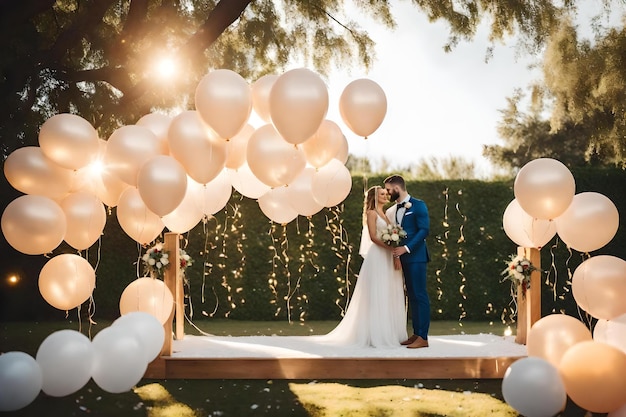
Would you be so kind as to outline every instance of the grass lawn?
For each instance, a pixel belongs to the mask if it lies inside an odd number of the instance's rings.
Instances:
[[[191,416],[305,416],[326,417],[405,416],[409,417],[462,416],[514,416],[518,415],[501,398],[501,380],[336,380],[329,381],[275,380],[161,380],[143,379],[132,391],[119,394],[108,393],[97,386],[92,380],[78,392],[64,397],[53,397],[41,393],[35,401],[23,409],[10,413],[0,413],[15,416],[37,416],[48,415],[71,416],[143,416],[158,417]],[[60,322],[0,322],[0,352],[19,351],[35,356],[40,343],[54,331],[65,329],[78,330],[91,337],[111,323],[100,321],[94,325],[69,320]],[[186,323],[185,334],[200,334],[200,331],[216,335],[301,335],[326,333],[335,326],[336,322],[314,322],[298,323],[276,322],[246,322],[230,320],[194,320],[195,327]],[[488,333],[503,334],[505,327],[498,323],[446,322],[433,322],[431,335]],[[563,416],[586,416],[585,412],[569,402]]]

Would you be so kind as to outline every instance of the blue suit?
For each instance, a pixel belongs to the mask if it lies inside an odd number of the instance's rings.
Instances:
[[[407,232],[407,236],[401,243],[408,248],[409,252],[400,256],[411,313],[411,317],[414,334],[427,340],[430,323],[430,304],[426,284],[426,268],[430,258],[425,238],[429,235],[429,215],[427,207],[424,201],[410,197],[411,207],[407,208],[399,221],[403,229]],[[396,209],[392,207],[392,215],[396,215]]]

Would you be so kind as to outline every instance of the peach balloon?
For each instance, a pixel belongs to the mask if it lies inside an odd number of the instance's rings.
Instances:
[[[594,341],[587,341],[576,344],[566,351],[560,363],[559,368],[568,396],[580,407],[593,413],[606,413],[617,409],[625,403],[626,383],[626,354],[612,346]]]
[[[177,160],[170,156],[160,155],[154,157],[146,162],[140,169],[138,173],[137,188],[142,199],[149,210],[161,217],[172,212],[182,201],[185,195],[187,184],[187,176],[183,167]]]
[[[148,209],[136,188],[130,186],[121,195],[118,203],[117,212],[117,219],[122,229],[134,240],[141,244],[147,244],[153,241],[162,232],[164,225],[160,217]]]
[[[141,117],[136,123],[136,125],[146,127],[154,133],[158,140],[160,147],[160,153],[164,155],[169,155],[168,130],[172,120],[172,117],[161,113],[150,113]]]
[[[246,80],[234,71],[226,69],[217,69],[204,76],[199,83],[195,92],[195,103],[196,109],[204,121],[222,138],[229,139],[236,135],[248,121],[252,108],[252,95],[250,87]]]
[[[340,141],[340,146],[339,150],[335,156],[335,159],[339,160],[341,162],[345,165],[347,163],[349,155],[349,145],[345,135],[342,135],[342,139]]]
[[[84,302],[89,299],[95,287],[95,271],[88,261],[78,255],[72,254],[62,254],[54,257],[47,262],[40,271],[38,284],[41,295],[50,305],[60,310],[66,311],[79,306]]]
[[[608,320],[626,314],[626,302],[623,297],[626,292],[626,261],[612,255],[599,255],[590,258],[581,263],[574,272],[572,280],[572,293],[578,306],[595,318]]]
[[[271,118],[269,100],[271,90],[279,75],[269,74],[261,77],[252,84],[252,98],[253,108],[258,116],[266,123],[271,123]]]
[[[99,139],[97,131],[88,121],[77,115],[67,113],[63,113],[52,116],[44,122],[40,129],[38,141],[43,153],[58,165],[64,168],[74,170],[83,167],[96,157],[99,147],[98,143]]]
[[[67,221],[64,213],[59,204],[47,197],[34,195],[23,195],[10,202],[2,213],[1,224],[2,231],[8,243],[15,249],[25,254],[32,255],[39,255],[51,252],[63,241],[67,227]]]
[[[556,218],[565,212],[572,201],[575,193],[575,181],[572,174],[564,164],[557,160],[549,158],[540,158],[529,162],[520,169],[514,181],[514,191],[515,197],[524,211],[534,218],[547,220]]]
[[[99,239],[103,232],[106,222],[106,211],[104,205],[98,198],[91,194],[86,192],[76,192],[68,196],[61,201],[60,205],[67,219],[67,228],[64,239],[69,245],[78,250],[83,250],[89,248]]]
[[[321,168],[313,175],[312,184],[312,191],[314,199],[320,204],[326,207],[331,207],[340,204],[349,195],[352,185],[352,179],[349,170],[339,161],[334,159]]]
[[[322,167],[337,155],[341,149],[342,145],[343,135],[340,128],[335,122],[326,119],[321,124],[316,133],[302,144],[303,149],[308,163],[317,168]]]
[[[284,140],[292,144],[298,144],[302,143],[315,134],[326,115],[329,103],[329,95],[326,85],[319,75],[305,68],[298,68],[286,72],[278,77],[272,87],[269,99],[271,119],[273,124]]]
[[[161,324],[164,324],[169,318],[174,306],[173,298],[172,294],[163,281],[156,279],[147,277],[143,277],[135,280],[128,285],[122,293],[120,300],[120,312],[122,316],[131,312],[139,311],[151,314],[158,319]]]
[[[286,189],[287,191],[287,202],[298,214],[307,217],[312,216],[322,210],[324,206],[317,202],[314,197],[312,191],[312,183],[316,170],[312,167],[306,167]]]
[[[375,82],[369,79],[358,79],[349,83],[344,89],[340,97],[339,106],[341,117],[346,124],[355,134],[366,138],[378,129],[382,123],[386,114],[387,108],[387,101],[386,96],[382,88]]]
[[[527,343],[528,356],[535,356],[543,358],[558,368],[560,362],[563,355],[569,348],[578,343],[592,340],[592,336],[590,330],[579,320],[573,317],[562,314],[552,314],[542,318],[534,323],[528,334]]]
[[[108,170],[124,182],[133,186],[137,186],[137,175],[139,170],[143,164],[153,157],[161,154],[162,148],[158,139],[154,133],[146,127],[134,125],[130,125],[120,127],[113,132],[108,140],[104,162]]]
[[[254,175],[246,162],[242,166],[235,170],[227,170],[228,172],[230,181],[234,189],[244,196],[253,199],[257,199],[271,189],[271,187],[263,182]]]
[[[584,192],[575,195],[571,203],[565,212],[555,219],[557,233],[566,245],[575,250],[582,252],[590,252],[601,248],[610,242],[617,232],[619,225],[619,214],[615,204],[607,197],[597,192]]]
[[[65,196],[70,192],[73,182],[74,175],[73,171],[61,167],[45,156],[39,147],[31,146],[27,146],[15,150],[9,154],[4,163],[4,173],[8,183],[17,190],[27,194],[40,195],[48,197],[52,199],[59,199]]]
[[[298,147],[288,143],[284,140],[272,125],[267,124],[257,129],[251,136],[248,142],[246,157],[249,166],[254,175],[264,183],[272,187],[276,187],[289,184],[303,170],[306,165],[306,159],[303,151]]]
[[[279,187],[270,190],[258,199],[259,206],[264,215],[274,222],[281,224],[287,224],[296,218],[299,214],[290,205],[288,201],[289,196],[287,192],[287,187]]]
[[[556,224],[554,220],[537,219],[532,217],[522,209],[517,200],[513,199],[506,208],[503,217],[503,227],[506,234],[513,242],[522,247],[541,248],[555,236],[556,232]]]
[[[227,143],[227,157],[225,163],[225,168],[236,169],[246,162],[246,157],[247,147],[250,136],[254,133],[255,129],[250,124],[246,124],[242,130]]]
[[[197,225],[204,216],[203,212],[198,207],[196,203],[196,197],[194,193],[195,187],[203,187],[191,178],[187,178],[187,183],[185,195],[180,204],[170,213],[162,217],[162,220],[165,226],[172,232],[180,234],[185,233]]]
[[[214,137],[210,130],[202,120],[196,111],[185,111],[174,118],[169,129],[169,144],[171,155],[181,163],[189,177],[202,184],[207,183],[216,177],[224,168],[227,156],[227,142],[222,139]]]

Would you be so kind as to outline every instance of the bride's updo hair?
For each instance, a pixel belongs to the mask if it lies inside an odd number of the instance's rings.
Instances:
[[[366,212],[369,210],[374,210],[377,208],[378,200],[377,194],[379,189],[381,189],[381,186],[372,186],[366,191],[364,203],[363,220],[363,224],[366,224],[367,220],[366,219]]]

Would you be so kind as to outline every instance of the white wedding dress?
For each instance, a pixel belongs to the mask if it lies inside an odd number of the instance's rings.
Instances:
[[[318,342],[326,344],[361,347],[372,346],[377,348],[400,347],[400,342],[407,339],[407,319],[403,278],[401,270],[395,270],[392,256],[390,251],[371,243],[366,226],[363,233],[360,251],[364,258],[353,293],[344,316],[336,328],[326,335],[316,336],[308,336]],[[377,217],[377,227],[379,231],[386,226],[386,221],[382,217]]]

